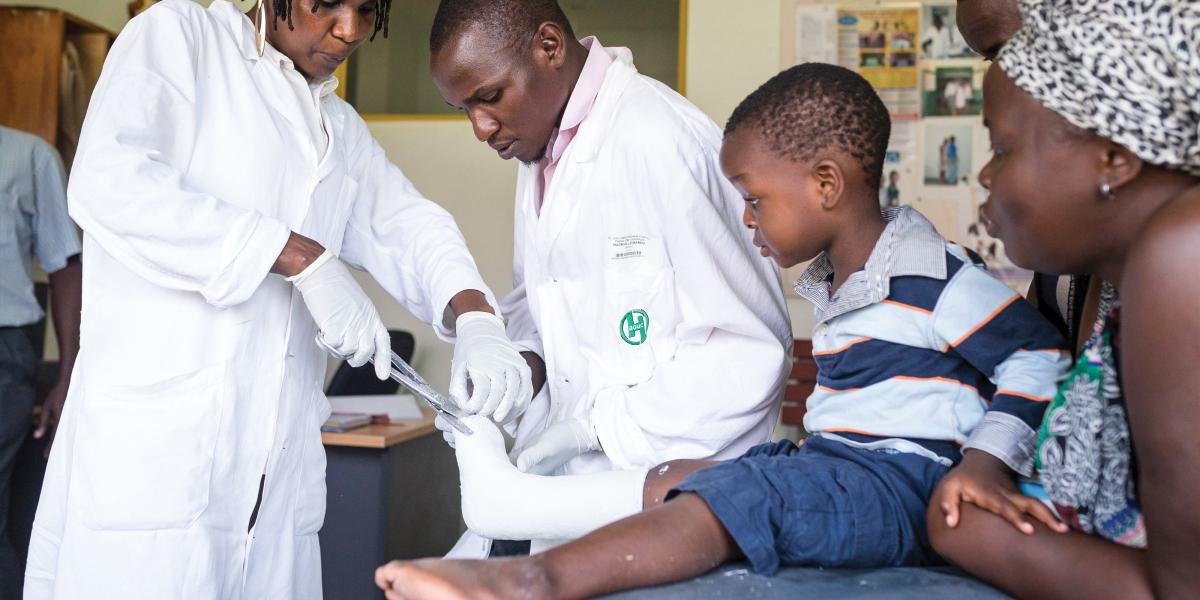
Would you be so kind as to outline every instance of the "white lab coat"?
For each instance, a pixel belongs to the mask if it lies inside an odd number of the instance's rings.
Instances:
[[[408,309],[447,336],[440,323],[449,298],[463,289],[486,290],[451,215],[422,197],[386,156],[352,108],[332,94],[333,82],[311,87],[274,48],[258,58],[251,22],[225,0],[215,0],[207,10],[188,0],[166,0],[129,22],[112,48],[90,108],[69,186],[69,211],[85,232],[81,350],[46,475],[29,554],[25,598],[218,599],[319,598],[322,594],[317,534],[325,512],[325,458],[318,428],[330,411],[322,389],[327,356],[314,343],[316,327],[294,287],[268,272],[291,230],[310,237],[371,274]],[[246,532],[263,472],[266,486],[253,535]]]
[[[593,107],[561,159],[539,215],[534,207],[540,176],[536,166],[520,166],[516,199],[514,290],[502,303],[514,342],[543,356],[547,365],[547,391],[536,398],[516,432],[518,450],[551,424],[573,417],[589,419],[604,450],[579,456],[564,467],[566,474],[645,467],[676,458],[732,459],[768,439],[774,427],[789,366],[791,330],[777,268],[754,249],[750,231],[742,225],[743,200],[719,170],[720,129],[696,107],[663,84],[638,74],[627,49],[608,49],[614,59]]]

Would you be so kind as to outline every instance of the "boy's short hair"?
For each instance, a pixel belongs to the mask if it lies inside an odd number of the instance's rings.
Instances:
[[[805,63],[785,70],[768,81],[751,94],[735,109],[726,126],[726,138],[740,127],[749,126],[762,135],[771,150],[792,161],[809,161],[820,151],[830,149],[839,151],[857,160],[871,189],[878,190],[882,178],[884,161],[890,136],[891,122],[888,110],[870,84],[858,73],[842,67],[821,63]]]

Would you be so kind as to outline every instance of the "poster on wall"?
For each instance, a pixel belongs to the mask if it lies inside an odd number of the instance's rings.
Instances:
[[[982,113],[983,98],[982,89],[982,79],[986,69],[974,61],[970,61],[966,64],[947,64],[942,61],[924,61],[922,71],[922,116],[976,116]]]
[[[956,23],[956,4],[929,4],[922,8],[921,20],[923,28],[920,38],[920,54],[923,59],[971,58],[979,56],[971,50],[958,30]]]
[[[880,186],[880,203],[881,209],[893,208],[906,204],[912,204],[912,195],[903,193],[908,187],[906,180],[912,174],[906,173],[905,164],[905,152],[899,151],[888,151],[885,157],[885,162],[883,172],[883,180]]]
[[[794,64],[813,62],[837,64],[839,51],[837,23],[838,13],[837,7],[832,5],[802,5],[796,7],[796,18],[794,42]]]
[[[839,64],[845,67],[855,69],[876,88],[917,88],[919,75],[918,68],[917,34],[920,23],[920,11],[916,8],[844,8],[838,11],[838,32]]]
[[[887,208],[911,204],[917,199],[920,182],[920,163],[918,159],[917,131],[918,121],[912,120],[894,120],[890,137],[880,184],[880,208]]]
[[[925,122],[923,160],[924,182],[926,186],[958,186],[975,178],[972,159],[974,142],[975,125],[972,121],[954,120],[947,122]]]
[[[1005,250],[1003,242],[989,234],[985,220],[980,216],[980,208],[987,199],[987,191],[976,183],[964,184],[970,214],[965,230],[961,232],[958,241],[981,257],[986,264],[988,271],[998,278],[1008,286],[1022,295],[1026,295],[1033,278],[1033,272],[1017,266],[1010,260]]]

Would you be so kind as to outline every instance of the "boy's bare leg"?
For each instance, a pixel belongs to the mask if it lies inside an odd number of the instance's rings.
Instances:
[[[704,501],[694,494],[685,494],[663,506],[663,500],[667,492],[695,472],[715,462],[682,459],[657,466],[648,472],[643,490],[644,512],[600,529],[584,537],[536,556],[513,559],[478,561],[427,560],[407,563],[395,561],[377,570],[376,581],[393,598],[566,598],[587,597],[619,590],[673,581],[701,574],[738,555],[737,548]]]
[[[960,522],[953,530],[947,526],[942,510],[934,502],[928,510],[927,519],[931,542],[943,557],[985,581],[1018,598],[1116,598],[1129,599],[1152,598],[1144,552],[1077,532],[1057,533],[1033,519],[1035,531],[1032,535],[1023,534],[1003,518],[973,505],[963,503]]]
[[[679,485],[691,475],[700,470],[720,463],[720,461],[702,460],[675,460],[656,466],[647,472],[643,486],[643,510],[647,510],[663,504],[666,494],[672,489]]]
[[[586,598],[628,589],[671,582],[700,575],[739,555],[736,545],[704,501],[696,494],[686,493],[669,502],[600,529],[579,539],[531,557],[488,561],[462,561],[428,560],[407,563],[393,562],[377,570],[376,580],[389,599],[456,598]]]

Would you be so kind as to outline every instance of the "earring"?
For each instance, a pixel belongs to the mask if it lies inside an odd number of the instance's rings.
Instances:
[[[1101,183],[1099,190],[1100,193],[1103,198],[1110,200],[1115,197],[1114,191],[1108,181],[1105,181]]]
[[[255,24],[256,32],[256,48],[261,59],[264,54],[266,43],[267,19],[265,5],[268,0],[259,0],[256,12]]]

